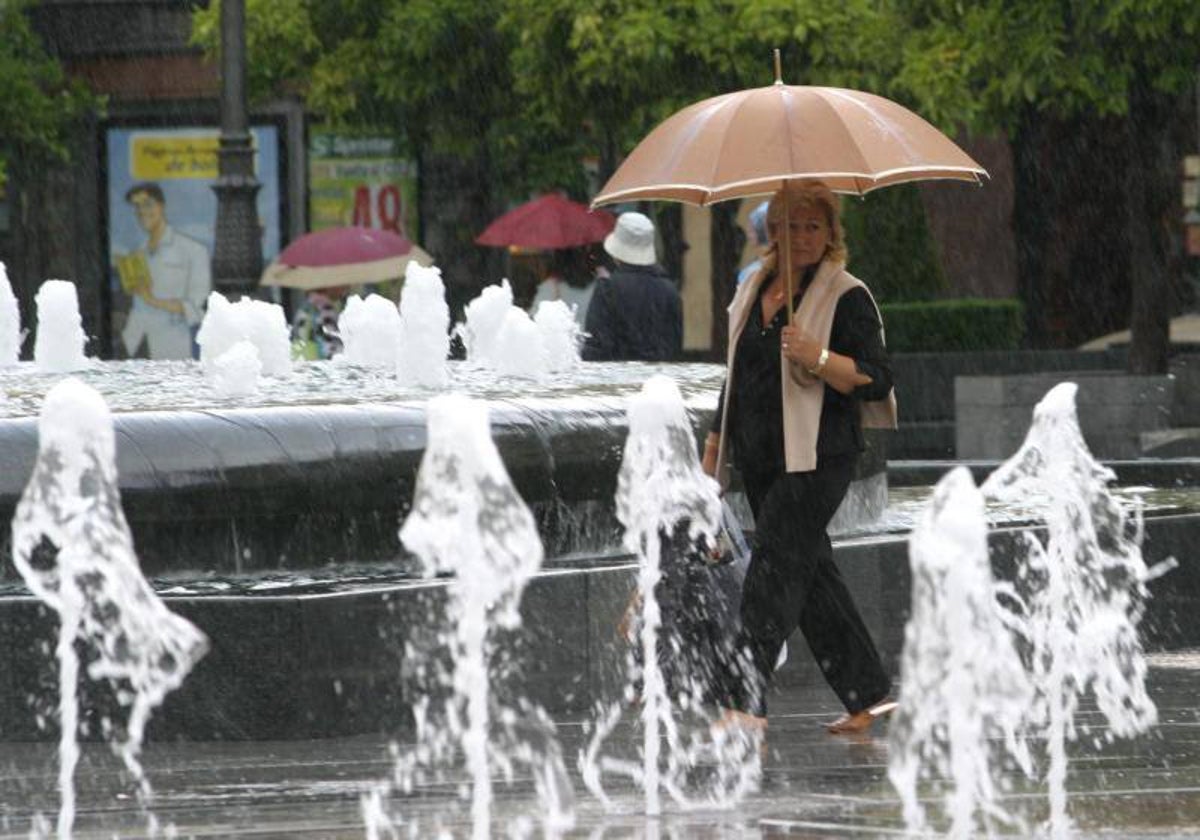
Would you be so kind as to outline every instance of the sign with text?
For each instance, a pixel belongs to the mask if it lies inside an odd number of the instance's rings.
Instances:
[[[171,128],[111,127],[105,133],[107,149],[108,276],[111,304],[109,315],[115,345],[110,349],[115,357],[190,358],[195,355],[194,339],[211,287],[211,263],[217,203],[212,187],[218,175],[217,156],[219,133],[216,128],[192,126]],[[252,126],[255,174],[260,183],[256,204],[264,261],[268,262],[279,251],[281,238],[279,134],[275,126]]]
[[[392,230],[415,242],[419,241],[416,167],[412,162],[396,156],[392,140],[376,137],[351,137],[330,133],[313,132],[310,139],[308,170],[309,178],[309,229],[316,230],[338,226],[353,225]]]
[[[141,181],[154,181],[177,178],[200,178],[215,179],[218,175],[218,164],[217,151],[220,138],[214,134],[183,134],[175,136],[161,136],[153,134],[146,134],[131,138],[130,153],[130,167],[135,179]]]

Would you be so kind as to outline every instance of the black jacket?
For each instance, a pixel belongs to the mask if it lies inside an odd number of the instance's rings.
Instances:
[[[619,264],[610,277],[598,281],[589,308],[585,328],[588,336],[582,349],[583,360],[595,361],[639,360],[644,361],[666,361],[678,358],[682,350],[682,310],[679,292],[658,266],[642,266]]]

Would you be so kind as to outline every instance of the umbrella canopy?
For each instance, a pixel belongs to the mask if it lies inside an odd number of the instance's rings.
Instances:
[[[433,261],[430,255],[404,237],[392,231],[353,226],[324,229],[306,234],[291,242],[263,272],[260,283],[306,290],[379,282],[403,276],[407,263],[414,260],[423,265],[430,265]]]
[[[784,85],[778,81],[774,85],[713,97],[687,107],[662,122],[632,151],[593,201],[593,205],[647,199],[673,200],[700,205],[746,196],[773,193],[789,179],[820,179],[836,192],[863,194],[880,187],[917,180],[950,179],[976,182],[988,173],[940,131],[905,107],[873,94],[841,88]]]
[[[476,240],[477,244],[498,247],[517,247],[542,250],[578,247],[603,240],[614,229],[615,219],[608,211],[596,211],[557,194],[549,194],[521,205],[495,219]]]

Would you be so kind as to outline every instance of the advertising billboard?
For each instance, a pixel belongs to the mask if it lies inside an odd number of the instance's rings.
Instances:
[[[218,175],[217,151],[219,131],[211,127],[121,127],[106,129],[108,245],[113,355],[117,358],[193,358],[197,354],[194,340],[211,287],[211,257],[215,232],[217,201],[212,186]],[[264,264],[279,251],[281,234],[279,136],[275,126],[252,126],[255,174],[260,184],[256,202]]]

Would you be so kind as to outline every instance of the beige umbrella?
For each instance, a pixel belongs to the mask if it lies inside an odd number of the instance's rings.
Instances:
[[[264,270],[259,284],[308,290],[382,282],[403,277],[408,263],[414,261],[426,267],[434,262],[429,254],[403,236],[392,231],[355,226],[346,226],[324,229],[308,233],[291,242]]]
[[[648,199],[671,200],[704,206],[723,200],[774,193],[791,179],[820,179],[836,192],[862,194],[881,187],[919,180],[950,179],[979,183],[986,171],[940,131],[905,107],[874,94],[839,88],[784,85],[780,78],[779,53],[775,51],[776,82],[772,85],[714,97],[686,107],[661,123],[632,151],[594,199],[593,205]],[[789,317],[791,312],[790,227],[785,225],[784,269],[787,280]]]

